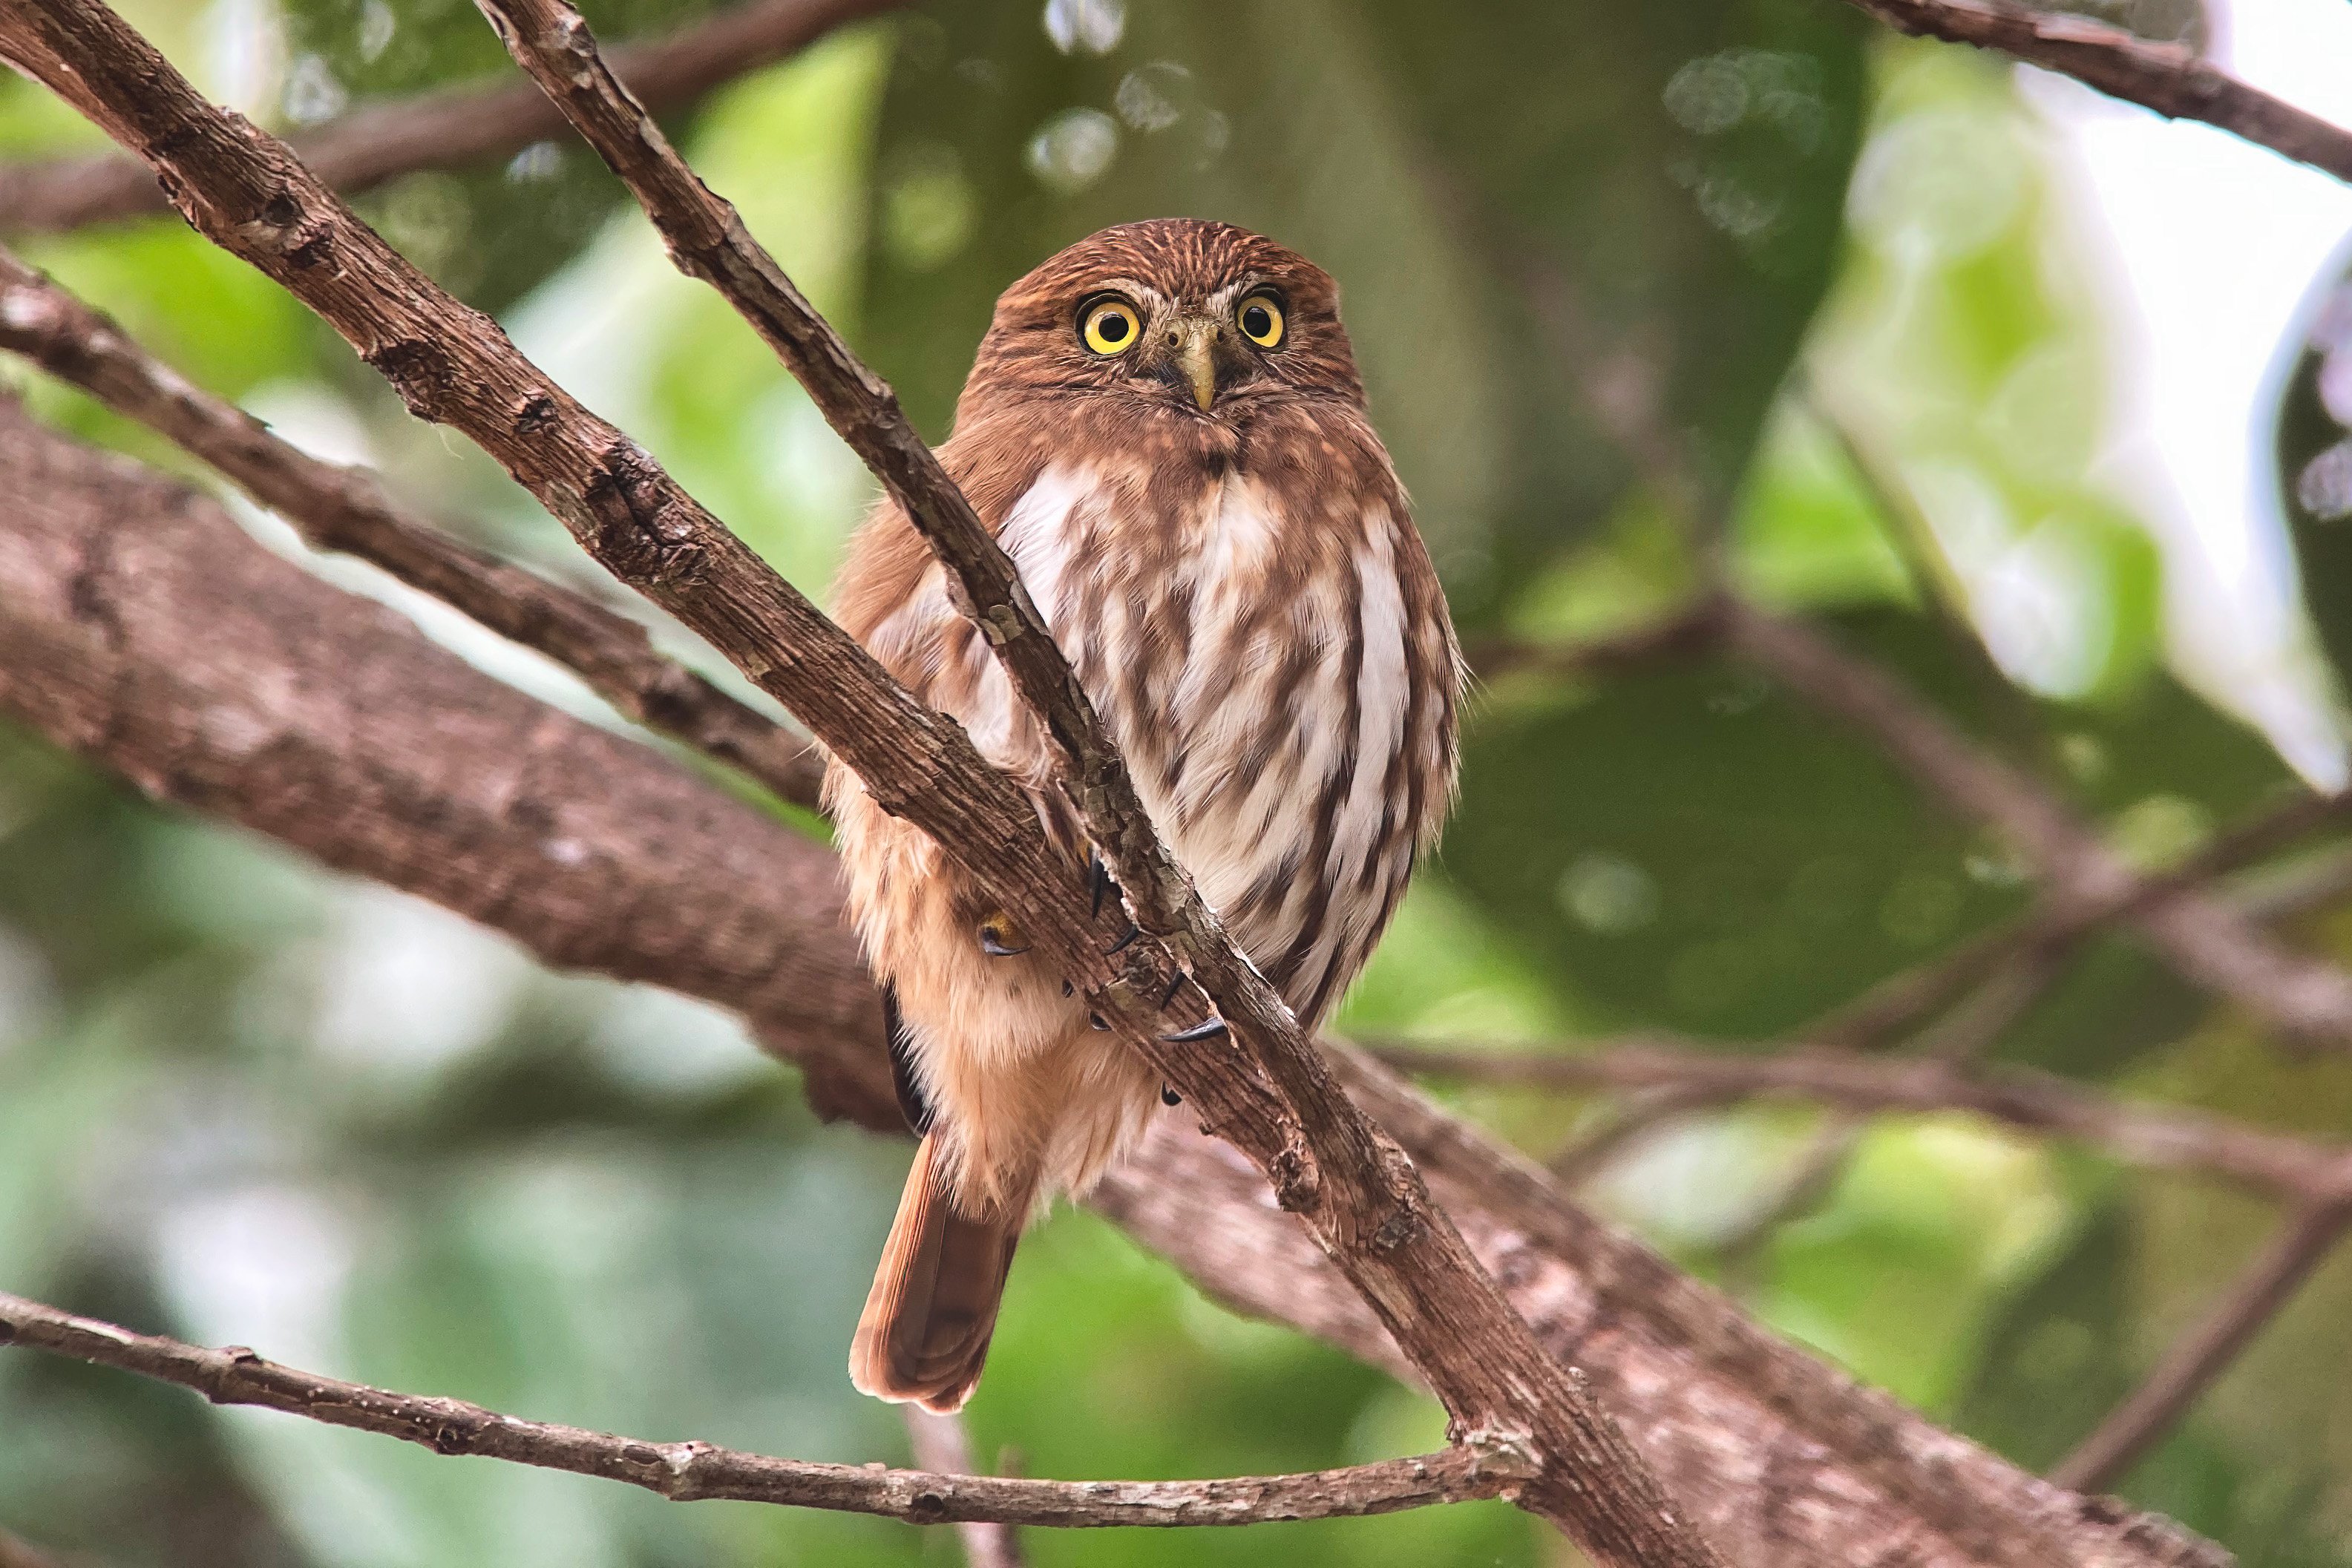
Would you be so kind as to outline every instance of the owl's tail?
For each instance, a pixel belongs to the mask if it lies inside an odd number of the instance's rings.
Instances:
[[[992,1218],[972,1218],[956,1209],[947,1189],[936,1135],[925,1135],[919,1148],[851,1349],[849,1370],[854,1385],[868,1396],[896,1402],[916,1402],[936,1412],[952,1412],[963,1406],[978,1382],[989,1346],[1013,1255],[1026,1217],[1026,1202],[1004,1204]]]

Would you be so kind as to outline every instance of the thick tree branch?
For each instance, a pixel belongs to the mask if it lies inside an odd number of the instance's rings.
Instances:
[[[1538,1458],[1538,1473],[1520,1499],[1608,1563],[1708,1564],[1716,1559],[1619,1432],[1513,1312],[1402,1155],[1345,1097],[1264,978],[1235,952],[1150,830],[1118,760],[1005,559],[965,506],[941,517],[919,512],[1022,691],[1074,763],[1073,798],[1147,931],[1176,938],[1184,968],[1156,941],[1100,935],[1076,875],[1058,886],[1034,814],[951,721],[923,708],[643,454],[521,359],[493,324],[441,293],[352,215],[278,143],[208,105],[146,42],[96,0],[23,0],[28,26],[0,26],[0,47],[150,160],[196,228],[285,283],[394,382],[414,412],[468,433],[549,506],[603,563],[700,632],[800,716],[885,806],[921,826],[1069,966],[1070,977],[1223,1134],[1249,1150],[1428,1376],[1460,1433],[1509,1433]],[[567,107],[605,103],[663,168],[719,210],[598,61],[575,16],[554,42],[572,51],[547,83]],[[1202,1017],[1197,993],[1171,1019],[1167,1002],[1186,971],[1203,982],[1244,1051],[1173,1049],[1158,1030]],[[886,435],[895,405],[784,284],[796,320],[853,379],[844,389],[810,378],[821,408],[835,390],[859,390]],[[938,469],[910,431],[889,443],[899,457]],[[764,262],[740,240],[726,255]]]
[[[646,750],[530,702],[424,641],[407,622],[333,590],[248,541],[217,507],[137,468],[41,432],[0,405],[0,492],[22,498],[0,522],[0,709],[165,798],[271,833],[330,863],[420,894],[516,937],[548,962],[650,980],[744,1013],[770,1046],[799,1064],[820,1107],[901,1133],[871,992],[845,927],[828,852]],[[2227,1558],[2158,1521],[2085,1503],[1955,1437],[1748,1323],[1732,1304],[1575,1208],[1556,1184],[1375,1066],[1341,1053],[1350,1092],[1403,1139],[1478,1253],[1552,1353],[1583,1366],[1686,1504],[1752,1568],[1899,1560],[1925,1568],[1998,1562],[2214,1568]],[[1096,1204],[1220,1299],[1412,1375],[1379,1322],[1241,1157],[1167,1114]]]
[[[2111,1488],[2236,1358],[2334,1249],[2352,1225],[2352,1193],[2339,1192],[2305,1200],[2232,1285],[2204,1322],[2179,1339],[2144,1384],[2051,1472],[2053,1480],[2072,1490],[2086,1491]]]
[[[541,95],[518,83],[501,82],[446,89],[364,107],[292,138],[297,153],[326,183],[349,194],[409,172],[461,167],[507,154],[562,133],[563,120]],[[614,49],[615,68],[656,113],[681,108],[716,87],[787,57],[846,22],[894,8],[895,0],[752,0],[663,38]],[[137,158],[110,153],[0,166],[0,232],[51,232],[170,209],[152,171]]]
[[[455,539],[392,503],[373,476],[310,457],[227,402],[204,392],[156,360],[108,319],[0,247],[0,344],[167,437],[289,520],[313,549],[357,555],[509,639],[564,664],[621,713],[750,776],[785,800],[815,808],[822,762],[805,741],[653,648],[646,628],[613,609]]]
[[[1525,1479],[1526,1461],[1507,1449],[1456,1448],[1436,1454],[1320,1472],[1194,1481],[1063,1481],[935,1473],[775,1458],[692,1441],[659,1443],[504,1415],[464,1401],[394,1393],[279,1365],[241,1347],[209,1349],[131,1331],[0,1292],[0,1343],[29,1347],[188,1387],[218,1406],[258,1406],[327,1424],[395,1437],[450,1456],[473,1455],[624,1482],[677,1501],[740,1500],[869,1514],[922,1524],[980,1521],[1074,1528],[1221,1526],[1379,1514],[1436,1504],[1507,1495]]]
[[[1841,1051],[1801,1048],[1762,1054],[1735,1053],[1646,1040],[1577,1054],[1520,1055],[1383,1044],[1370,1052],[1395,1069],[1437,1077],[1557,1089],[1676,1089],[1698,1102],[1719,1104],[1759,1097],[1790,1097],[1870,1112],[1966,1112],[2018,1127],[2089,1142],[2132,1164],[2223,1175],[2265,1192],[2305,1201],[2332,1202],[2352,1197],[2352,1147],[2282,1134],[2198,1111],[2126,1103],[2050,1075],[2024,1069],[1971,1070],[1947,1060],[1870,1056]]]
[[[2109,96],[2141,105],[2166,118],[2201,120],[2341,179],[2352,182],[2352,133],[2232,78],[2179,45],[2151,42],[2086,17],[2036,10],[2000,0],[1849,0],[1859,8],[1903,33],[1981,47],[2075,78]]]

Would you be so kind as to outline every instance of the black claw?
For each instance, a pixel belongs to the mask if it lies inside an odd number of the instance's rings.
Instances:
[[[1182,988],[1186,976],[1185,972],[1180,967],[1172,974],[1165,991],[1159,1003],[1159,1010],[1165,1010],[1172,1002]]]
[[[1088,1017],[1090,1027],[1097,1031],[1108,1031],[1110,1027],[1099,1013],[1090,1011]]]
[[[1105,894],[1111,884],[1111,877],[1107,866],[1098,856],[1090,852],[1089,859],[1090,895],[1090,917],[1098,916]]]
[[[1071,981],[1065,979],[1061,984],[1061,994],[1065,998],[1074,995],[1074,987]]]
[[[1163,1104],[1170,1107],[1174,1107],[1181,1104],[1181,1096],[1170,1086],[1163,1084],[1160,1095]]]
[[[1192,1043],[1213,1039],[1226,1032],[1227,1026],[1221,1018],[1213,1017],[1202,1023],[1160,1037],[1164,1043]]]
[[[992,927],[982,927],[979,942],[983,953],[992,957],[1006,957],[1018,956],[1027,953],[1031,949],[1026,946],[1016,947],[1005,946]]]
[[[1115,955],[1122,951],[1140,935],[1139,927],[1130,922],[1123,935],[1115,941],[1107,950],[1107,956]]]

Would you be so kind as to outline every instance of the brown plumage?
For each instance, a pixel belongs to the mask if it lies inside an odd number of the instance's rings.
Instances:
[[[1004,292],[963,392],[942,461],[1007,550],[1127,759],[1151,820],[1242,946],[1309,1028],[1320,1021],[1367,957],[1444,814],[1453,789],[1461,664],[1441,591],[1385,451],[1368,421],[1332,279],[1296,253],[1228,225],[1164,219],[1110,228],[1061,252]],[[977,1383],[1015,1241],[1034,1209],[1092,1183],[1159,1108],[1160,1085],[1133,1051],[1091,1027],[1082,1001],[920,831],[882,812],[837,764],[826,783],[856,920],[877,971],[894,989],[902,1092],[923,1140],[852,1352],[852,1379],[868,1394],[953,1410]],[[1081,877],[1087,851],[1049,779],[1049,750],[900,510],[885,502],[856,538],[837,592],[841,622],[913,692],[963,722],[982,751],[1032,787],[1042,819]]]

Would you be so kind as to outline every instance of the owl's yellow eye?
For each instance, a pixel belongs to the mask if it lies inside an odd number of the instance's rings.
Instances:
[[[1254,295],[1244,301],[1237,311],[1236,321],[1244,335],[1262,347],[1274,348],[1283,340],[1286,326],[1284,312],[1279,302],[1272,295]]]
[[[1134,309],[1125,302],[1116,299],[1105,299],[1087,307],[1082,318],[1081,335],[1087,346],[1094,352],[1104,355],[1116,355],[1132,346],[1139,333],[1139,321]]]

